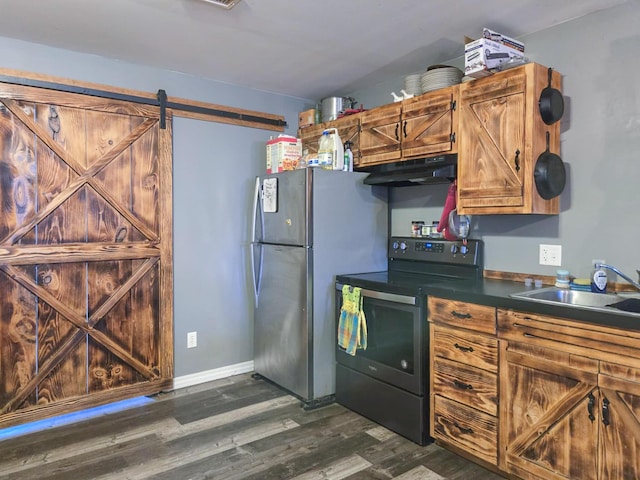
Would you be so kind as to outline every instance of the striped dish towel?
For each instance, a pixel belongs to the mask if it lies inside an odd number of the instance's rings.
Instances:
[[[367,349],[367,329],[365,315],[362,306],[361,288],[344,285],[342,291],[342,306],[339,319],[338,332],[338,342],[339,346],[345,349],[346,353],[355,356],[357,348],[363,349]]]

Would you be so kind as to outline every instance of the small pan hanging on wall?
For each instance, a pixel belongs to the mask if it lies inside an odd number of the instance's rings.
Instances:
[[[539,109],[541,117],[545,124],[551,125],[562,118],[564,111],[564,99],[561,92],[551,86],[552,78],[552,68],[548,68],[548,86],[542,90],[539,100]]]
[[[566,174],[564,165],[562,160],[556,153],[551,153],[549,148],[550,136],[548,131],[546,134],[546,149],[537,159],[534,169],[534,176],[536,188],[540,196],[544,199],[549,200],[561,194],[564,189],[566,181]]]

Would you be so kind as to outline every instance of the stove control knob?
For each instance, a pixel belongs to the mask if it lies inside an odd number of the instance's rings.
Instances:
[[[400,243],[400,250],[404,252],[407,248],[407,245],[404,241]]]
[[[454,245],[451,246],[451,252],[452,254],[456,254],[458,251],[458,246],[454,244]]]
[[[469,251],[467,246],[466,245],[462,245],[460,248],[460,253],[464,255],[466,255]]]
[[[399,242],[398,241],[394,241],[392,245],[393,250],[397,250],[399,246]]]

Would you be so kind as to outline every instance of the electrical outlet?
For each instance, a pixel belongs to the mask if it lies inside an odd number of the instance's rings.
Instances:
[[[561,266],[561,245],[550,245],[540,244],[539,257],[539,264],[542,265]]]
[[[195,332],[188,332],[187,335],[187,348],[192,348],[197,347],[197,332],[193,331]]]

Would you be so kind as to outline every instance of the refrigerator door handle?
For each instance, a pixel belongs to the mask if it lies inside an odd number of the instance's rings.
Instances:
[[[260,215],[260,221],[261,231],[263,231],[264,225],[262,210],[260,206],[261,177],[256,177],[253,206],[252,224],[251,255],[251,266],[252,274],[255,305],[257,308],[258,304],[261,276],[262,278],[262,246],[257,237],[256,227],[258,215]],[[256,251],[259,251],[259,270],[256,276]]]
[[[254,195],[253,205],[252,226],[252,237],[251,242],[254,243],[257,241],[256,236],[256,221],[258,213],[258,208],[260,197],[259,199],[261,183],[260,181],[260,177],[256,177],[256,181]]]
[[[259,290],[259,286],[262,275],[262,245],[258,243],[251,243],[251,267],[252,273],[255,304],[256,308],[258,306]],[[256,274],[255,262],[256,250],[260,251],[259,266],[259,271],[257,275]]]

